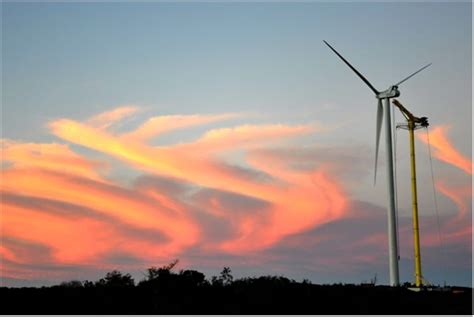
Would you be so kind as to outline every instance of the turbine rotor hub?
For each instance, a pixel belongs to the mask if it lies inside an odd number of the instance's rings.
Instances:
[[[376,98],[380,99],[391,98],[395,98],[401,95],[398,89],[398,86],[390,86],[389,89],[386,90],[377,94]]]

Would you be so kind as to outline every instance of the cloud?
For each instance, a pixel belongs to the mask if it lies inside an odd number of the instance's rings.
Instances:
[[[99,179],[99,173],[107,168],[107,164],[97,161],[84,158],[70,150],[69,145],[53,143],[48,144],[40,143],[22,143],[11,140],[1,139],[2,156],[0,160],[12,163],[13,168],[39,168],[44,169],[77,175],[93,179]]]
[[[454,213],[454,217],[451,217],[443,223],[442,232],[442,239],[465,245],[471,245],[472,229],[472,225],[471,221],[472,215],[472,210],[471,206],[472,200],[472,188],[471,181],[464,183],[454,185],[450,183],[448,179],[443,179],[435,182],[436,189],[442,194],[450,199],[455,205],[457,209]],[[434,156],[442,161],[458,168],[467,174],[472,176],[472,163],[471,159],[465,156],[458,151],[447,137],[447,133],[450,128],[448,125],[442,125],[434,128],[431,132],[428,139],[428,135],[420,134],[419,137],[425,144],[429,142],[434,149]],[[439,237],[433,236],[427,239],[433,244],[436,240],[439,244]]]
[[[274,143],[281,143],[281,139],[314,132],[314,129],[310,126],[303,125],[293,126],[289,126],[281,124],[275,124],[271,125],[244,125],[231,128],[224,128],[211,130],[207,132],[200,138],[191,144],[180,146],[180,149],[191,150],[195,149],[205,153],[219,151],[241,149],[242,147],[249,148],[265,144]]]
[[[124,253],[143,258],[170,257],[187,245],[193,244],[198,237],[198,229],[188,220],[186,215],[179,214],[148,194],[137,189],[125,189],[97,177],[93,179],[71,173],[67,168],[61,173],[55,164],[54,169],[42,168],[45,164],[27,168],[22,164],[14,164],[2,172],[2,220],[1,227],[2,239],[6,237],[28,241],[34,241],[48,247],[52,253],[55,263],[101,263],[101,257],[113,250],[120,250]],[[8,255],[10,259],[15,260],[15,251],[3,249],[2,253]],[[83,165],[87,172],[93,172],[94,165]],[[37,144],[37,148],[49,148],[48,145]],[[31,262],[38,262],[33,256]],[[91,173],[81,173],[86,176]]]
[[[119,235],[133,237],[139,239],[143,239],[156,244],[165,242],[169,239],[158,230],[132,226],[122,222],[115,217],[81,205],[70,203],[58,200],[29,196],[25,196],[2,191],[2,199],[5,206],[16,206],[21,208],[43,212],[72,220],[84,218],[92,218],[115,228]]]
[[[340,179],[345,182],[352,181],[358,181],[370,171],[373,159],[368,148],[360,145],[338,146],[326,146],[315,145],[311,146],[280,146],[277,148],[259,148],[248,152],[247,158],[252,161],[272,161],[272,168],[283,170],[287,170],[303,172],[307,172],[318,168],[323,167],[330,171],[331,175]]]
[[[24,228],[7,232],[9,237],[26,241],[35,241],[49,249],[53,263],[79,265],[85,261],[94,265],[108,265],[115,261],[134,267],[152,260],[178,257],[185,258],[197,252],[201,255],[218,255],[222,258],[236,259],[273,250],[293,236],[324,227],[347,216],[351,207],[348,196],[338,173],[352,162],[365,162],[354,148],[294,147],[287,146],[288,139],[319,132],[317,128],[305,125],[268,124],[264,125],[242,125],[229,128],[210,129],[193,142],[156,147],[145,143],[149,138],[167,132],[234,118],[237,114],[176,116],[159,116],[147,121],[129,134],[116,134],[106,130],[110,125],[133,113],[130,109],[119,109],[104,113],[83,122],[63,118],[49,123],[51,132],[68,144],[59,146],[44,144],[21,144],[26,148],[50,148],[83,163],[69,171],[66,159],[52,169],[48,167],[52,158],[44,156],[44,164],[38,164],[31,158],[28,164],[21,165],[19,156],[11,156],[12,165],[3,171],[5,181],[1,188],[7,199],[2,203],[8,214],[5,225],[17,224],[22,219],[31,219]],[[118,184],[107,177],[108,158],[120,160],[123,164],[144,174],[130,181],[130,185]],[[71,151],[69,145],[78,145],[106,154],[101,162],[92,161]],[[318,232],[315,241],[332,241],[338,238],[329,232]],[[221,155],[239,149],[241,160],[228,160],[233,156]],[[43,228],[38,223],[48,223]]]
[[[82,218],[73,220],[35,211],[10,204],[5,204],[2,219],[2,235],[8,237],[35,242],[49,247],[53,250],[54,258],[57,262],[67,263],[81,261],[88,259],[93,259],[95,255],[100,254],[106,247],[109,230],[106,225],[92,219]]]
[[[446,182],[442,180],[435,182],[437,190],[454,202],[458,209],[455,217],[450,222],[450,224],[463,223],[471,222],[469,217],[471,213],[469,208],[472,201],[472,188],[471,184],[464,185],[460,186],[454,186],[446,184]]]
[[[10,243],[0,249],[2,256],[8,259],[9,278],[20,278],[31,273],[36,264],[42,273],[48,267],[79,268],[83,263],[103,268],[117,262],[123,267],[137,268],[178,257],[213,262],[212,257],[241,260],[252,264],[286,256],[286,261],[293,256],[314,255],[301,250],[318,250],[321,260],[308,264],[348,270],[353,266],[379,262],[385,257],[384,248],[386,215],[375,206],[353,201],[347,191],[349,181],[354,182],[370,168],[364,151],[356,147],[288,146],[288,140],[316,133],[318,129],[305,125],[268,124],[264,125],[242,125],[230,128],[210,129],[192,142],[157,147],[146,143],[148,139],[163,133],[239,117],[235,114],[158,116],[149,120],[130,133],[118,134],[106,129],[137,110],[133,108],[120,108],[97,115],[84,122],[64,118],[49,122],[50,131],[64,143],[34,143],[3,140],[4,161],[11,163],[3,166],[0,188],[2,195],[2,238],[36,244],[47,251],[47,258],[37,261],[35,247],[21,249]],[[139,172],[139,177],[115,181],[107,167],[118,159],[121,165]],[[90,159],[71,150],[72,146],[80,146],[105,154],[100,161]],[[342,253],[358,253],[350,260],[340,259]],[[343,244],[336,248],[340,253],[333,253],[335,242]],[[452,229],[453,240],[458,229]]]
[[[262,252],[261,263],[253,264],[263,266],[271,262],[271,267],[286,266],[286,268],[297,266],[297,272],[304,272],[314,280],[334,282],[327,276],[346,276],[345,282],[361,282],[360,276],[365,276],[368,281],[376,272],[381,283],[388,283],[389,278],[388,274],[387,217],[385,208],[364,201],[350,200],[348,204],[348,213],[343,217],[314,228],[287,236],[278,243]],[[436,268],[448,266],[465,269],[465,259],[470,258],[472,250],[471,237],[472,229],[459,227],[449,227],[450,217],[440,218],[443,242],[439,241],[435,216],[421,216],[420,221],[421,249],[422,263],[424,272],[429,272]],[[398,222],[399,239],[400,267],[401,272],[408,272],[410,281],[413,274],[413,233],[411,217],[399,217]],[[462,258],[462,263],[453,263],[453,255]],[[425,277],[433,282],[436,277],[426,273]]]
[[[122,160],[125,164],[161,179],[173,179],[199,192],[184,203],[183,198],[158,190],[142,179],[137,183],[141,193],[146,193],[165,207],[179,214],[185,214],[190,205],[197,210],[211,210],[215,217],[220,211],[235,230],[235,239],[214,243],[229,252],[243,252],[266,247],[276,242],[284,236],[342,216],[345,208],[345,194],[341,186],[324,167],[316,167],[312,170],[292,171],[270,170],[264,167],[271,165],[271,160],[257,157],[247,160],[247,166],[228,162],[219,155],[226,150],[240,148],[246,153],[259,147],[282,144],[284,139],[314,132],[313,128],[304,125],[290,126],[281,124],[269,125],[248,125],[210,130],[194,142],[163,147],[153,147],[142,142],[147,138],[161,132],[236,117],[236,113],[207,116],[169,116],[152,118],[129,135],[114,135],[88,122],[82,123],[68,119],[55,120],[49,124],[52,133],[67,142],[93,149]],[[56,184],[63,199],[76,200],[81,196],[82,204],[97,205],[103,203],[102,212],[113,213],[123,221],[138,225],[158,223],[167,223],[173,219],[156,220],[164,216],[159,213],[153,218],[142,215],[149,209],[134,201],[134,209],[141,211],[130,215],[114,210],[120,206],[127,206],[131,204],[120,197],[130,197],[128,192],[118,192],[110,197],[112,185],[107,186],[104,182],[89,183],[82,179],[69,179],[67,187],[75,190],[71,193],[58,183],[65,181],[60,177],[47,175],[49,184]],[[261,205],[255,212],[241,216],[236,222],[235,217],[248,201],[259,201]],[[121,117],[123,110],[114,110],[98,116],[100,118]],[[215,204],[212,209],[205,205],[202,199],[204,193],[215,197],[207,199]],[[37,186],[36,195],[57,195],[56,191],[47,192]],[[81,191],[88,194],[83,197],[77,193]],[[116,205],[110,202],[112,198],[117,201]],[[95,198],[91,201],[92,192]]]
[[[140,109],[136,106],[130,105],[132,106],[125,106],[119,107],[109,111],[104,112],[94,116],[87,120],[87,123],[97,129],[104,130],[108,128],[113,124],[121,120],[126,117],[131,115],[137,112]]]
[[[178,115],[158,116],[150,118],[136,129],[134,131],[124,134],[123,137],[138,140],[145,141],[151,138],[173,130],[182,129],[200,125],[203,125],[216,122],[241,117],[241,114],[231,113],[226,114],[208,115]]]
[[[30,262],[34,258],[37,263],[47,262],[51,260],[51,250],[47,247],[43,245],[33,242],[16,239],[6,236],[2,236],[2,244],[0,247],[0,254],[2,254],[2,259],[18,263],[26,263]]]
[[[472,161],[468,158],[463,155],[453,146],[451,141],[447,137],[447,132],[450,127],[446,125],[434,127],[429,136],[429,141],[431,145],[435,150],[433,155],[438,159],[454,166],[462,170],[466,173],[472,175]],[[428,136],[424,134],[418,134],[419,139],[425,143],[428,143]]]

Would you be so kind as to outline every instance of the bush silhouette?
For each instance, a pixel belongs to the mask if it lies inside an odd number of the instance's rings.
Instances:
[[[114,271],[107,273],[105,277],[96,282],[96,286],[115,287],[132,287],[135,285],[134,280],[129,273],[124,275],[120,271],[114,270]]]
[[[192,287],[199,287],[204,286],[209,284],[207,280],[206,281],[205,276],[203,273],[193,270],[181,270],[179,274],[179,278],[181,283],[185,286]]]
[[[80,281],[76,280],[72,280],[70,281],[66,281],[61,283],[60,285],[61,287],[72,288],[79,288],[83,287],[83,283]]]
[[[172,274],[172,269],[176,266],[179,261],[177,259],[167,265],[163,266],[159,268],[155,267],[151,267],[147,269],[146,281],[151,281],[155,280],[169,276]]]
[[[453,288],[453,291],[430,291],[412,292],[403,287],[371,286],[370,287],[352,284],[317,285],[308,280],[299,282],[280,276],[245,277],[234,280],[231,269],[227,266],[209,282],[203,273],[193,270],[174,271],[178,261],[176,260],[167,265],[149,268],[145,274],[145,278],[136,285],[130,274],[124,274],[116,270],[110,272],[96,282],[87,281],[81,282],[76,280],[64,282],[57,286],[37,288],[12,288],[0,287],[0,297],[2,301],[0,313],[5,314],[429,314],[472,314],[472,288]]]

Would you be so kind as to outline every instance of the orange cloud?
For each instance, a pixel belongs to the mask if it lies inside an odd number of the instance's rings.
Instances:
[[[446,134],[450,126],[438,126],[432,129],[429,136],[429,140],[431,145],[434,149],[434,156],[440,160],[457,167],[467,173],[472,175],[472,161],[468,158],[461,154],[452,144],[448,139]],[[425,143],[428,143],[428,138],[426,134],[418,134],[419,139]]]
[[[195,150],[201,152],[222,151],[232,149],[239,149],[243,147],[247,149],[251,147],[260,146],[264,144],[279,142],[284,138],[310,133],[314,131],[312,127],[303,125],[297,126],[290,126],[279,124],[273,125],[244,125],[231,128],[226,128],[216,129],[209,131],[196,141],[188,145],[180,146],[180,150],[183,148],[188,151]]]
[[[186,246],[194,244],[198,238],[198,229],[191,222],[185,214],[169,211],[157,201],[147,197],[139,192],[123,189],[119,187],[96,181],[89,180],[79,177],[73,177],[59,173],[55,173],[31,169],[10,169],[3,172],[3,180],[1,186],[2,192],[8,192],[60,201],[85,207],[96,212],[116,219],[130,226],[146,229],[155,230],[166,235],[171,242],[167,245],[162,247],[165,253],[176,252]]]
[[[471,202],[472,198],[472,191],[470,185],[457,187],[448,186],[442,181],[437,181],[435,185],[438,190],[443,194],[454,202],[458,208],[458,212],[454,219],[449,223],[455,223],[467,221],[466,217],[468,210],[468,206],[467,204]]]
[[[90,118],[87,122],[90,125],[96,128],[101,130],[106,129],[114,123],[119,121],[128,116],[129,116],[138,111],[138,107],[134,106],[122,106],[109,111],[104,112]]]
[[[21,261],[16,254],[5,246],[4,245],[0,245],[0,254],[2,258],[13,262],[21,262]],[[3,271],[3,262],[5,261],[0,261],[0,271]]]
[[[109,171],[103,168],[111,163],[92,161],[73,152],[68,145],[25,143],[4,140],[5,160],[12,164],[3,168],[0,189],[8,200],[1,201],[5,216],[1,224],[2,234],[23,241],[34,241],[51,249],[55,261],[62,263],[95,263],[111,252],[120,252],[144,259],[178,256],[192,246],[213,251],[239,254],[271,247],[287,236],[313,228],[342,217],[347,210],[347,197],[341,185],[324,164],[309,171],[293,170],[286,158],[282,159],[277,152],[258,156],[254,150],[283,143],[285,139],[314,132],[310,126],[264,125],[245,125],[208,131],[191,143],[157,147],[146,144],[147,139],[165,132],[233,118],[236,114],[155,117],[130,133],[118,135],[106,130],[110,125],[136,110],[129,108],[121,108],[95,116],[84,123],[68,119],[55,120],[48,125],[54,135],[69,143],[95,150],[120,161],[128,167],[149,174],[148,179],[140,179],[132,186],[119,185],[106,177]],[[238,164],[230,162],[220,154],[238,148],[243,154],[243,158]],[[1,253],[15,261],[15,251],[2,248]]]
[[[197,126],[230,119],[239,117],[239,114],[228,113],[230,114],[208,115],[173,115],[153,117],[149,119],[135,130],[123,135],[124,137],[139,140],[145,140],[170,131]]]
[[[27,143],[22,143],[4,139],[1,140],[2,156],[1,160],[12,164],[14,168],[26,168],[33,167],[50,170],[63,172],[90,178],[95,179],[99,179],[99,170],[106,168],[106,164],[96,161],[86,159],[71,151],[67,145],[53,143],[49,144]]]
[[[275,206],[272,210],[271,223],[266,225],[274,229],[264,233],[267,237],[258,245],[254,244],[256,248],[273,243],[285,235],[317,224],[322,221],[327,221],[340,214],[344,204],[336,201],[344,199],[340,186],[332,179],[320,171],[315,173],[272,171],[262,169],[266,162],[249,162],[252,168],[250,176],[242,174],[242,169],[233,168],[213,156],[213,152],[239,147],[246,148],[250,145],[260,145],[286,137],[309,133],[312,129],[304,125],[293,127],[284,125],[242,126],[230,129],[211,130],[195,142],[185,146],[152,147],[130,138],[115,136],[71,120],[62,119],[51,123],[50,126],[54,134],[67,141],[94,149],[121,159],[137,168],[169,177],[174,177],[196,185],[232,192],[266,201]],[[240,234],[238,241],[243,241],[243,237],[259,230],[259,217],[250,217],[238,225]],[[271,177],[275,176],[275,182],[263,181],[258,178],[259,168]],[[307,199],[326,191],[326,195],[319,195],[320,201]],[[292,216],[281,216],[292,211]],[[194,147],[199,150],[190,150]]]
[[[276,191],[270,213],[267,217],[245,217],[238,225],[239,238],[222,243],[221,248],[229,252],[242,252],[271,246],[285,236],[303,231],[326,223],[341,218],[346,211],[347,199],[340,185],[323,171],[318,171],[298,178],[299,183],[292,183],[283,189]]]
[[[271,193],[273,185],[259,183],[243,175],[240,170],[235,171],[227,165],[218,161],[215,157],[210,156],[202,157],[200,152],[207,153],[205,145],[200,151],[192,151],[179,147],[153,147],[128,139],[121,138],[72,120],[62,119],[51,123],[50,127],[55,135],[67,141],[87,147],[113,156],[123,160],[137,168],[164,176],[175,177],[204,186],[239,193],[264,199],[270,199],[275,195]],[[287,133],[294,134],[293,130],[287,128]],[[270,133],[266,133],[262,138],[268,138]],[[276,131],[277,135],[282,136],[282,131]],[[220,138],[221,145],[225,142],[224,138]],[[232,144],[233,139],[228,141],[229,145]],[[264,125],[261,129],[267,129]],[[233,138],[239,138],[232,134]],[[242,130],[236,129],[237,133]]]
[[[110,229],[105,225],[91,219],[68,219],[10,205],[4,205],[4,209],[2,217],[2,235],[43,244],[52,248],[56,261],[64,263],[71,263],[89,260],[95,257],[108,248],[110,242],[108,241]]]

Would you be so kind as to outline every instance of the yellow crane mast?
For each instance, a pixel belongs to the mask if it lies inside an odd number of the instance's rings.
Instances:
[[[398,100],[394,99],[393,104],[397,106],[407,120],[407,125],[399,125],[399,127],[409,130],[410,148],[411,183],[412,197],[413,227],[414,241],[415,271],[415,283],[418,288],[422,285],[421,259],[420,248],[419,227],[418,216],[417,191],[416,176],[415,152],[414,135],[414,130],[418,128],[427,127],[428,123],[427,117],[422,117],[420,118],[416,117],[401,104]]]

